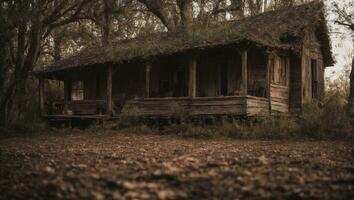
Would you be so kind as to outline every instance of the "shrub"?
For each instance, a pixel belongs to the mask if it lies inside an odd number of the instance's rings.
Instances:
[[[351,137],[351,120],[350,113],[347,109],[345,101],[338,94],[334,93],[327,96],[322,102],[314,101],[310,102],[304,105],[304,107],[299,124],[300,126],[300,132],[303,136],[313,138],[332,138]]]
[[[299,125],[296,122],[294,118],[287,117],[283,116],[279,116],[277,117],[266,117],[261,119],[254,123],[249,127],[250,135],[255,138],[274,139],[279,139],[296,137],[297,134],[299,129]]]
[[[225,123],[218,127],[218,131],[219,135],[232,138],[249,138],[251,137],[251,133],[249,127],[246,126],[246,125],[239,122],[228,122],[230,123]]]

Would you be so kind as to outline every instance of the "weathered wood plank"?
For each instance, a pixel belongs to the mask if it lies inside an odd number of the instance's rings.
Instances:
[[[270,75],[271,71],[271,55],[269,52],[267,58],[266,75],[266,94],[268,101],[268,111],[271,115],[272,108],[271,99],[272,98],[271,93],[271,73]]]
[[[248,97],[247,100],[247,115],[250,116],[263,115],[267,113],[269,113],[269,106],[268,99],[266,98],[259,98],[261,97],[256,98],[252,98]]]
[[[247,70],[248,66],[248,52],[246,49],[242,51],[242,57],[241,55],[242,61],[242,93],[243,95],[247,95],[248,87],[248,74]]]
[[[147,63],[149,64],[146,64],[145,69],[145,83],[146,81],[145,86],[145,97],[148,98],[150,97],[150,87],[151,71],[151,64]]]
[[[245,115],[247,107],[246,104],[246,97],[214,97],[216,98],[206,97],[205,99],[201,97],[190,99],[192,98],[175,98],[177,99],[170,98],[166,99],[166,98],[152,100],[144,99],[128,101],[126,105],[124,106],[122,111],[122,115],[135,116],[160,115],[166,116],[199,115],[205,115],[226,114],[241,115]]]
[[[189,59],[189,82],[188,91],[189,97],[196,97],[196,83],[197,65],[197,56],[193,54],[192,54]]]

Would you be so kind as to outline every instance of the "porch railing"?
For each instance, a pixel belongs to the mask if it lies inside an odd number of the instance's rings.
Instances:
[[[81,101],[67,101],[69,102],[62,101],[58,101],[53,103],[52,108],[51,115],[101,115],[105,114],[106,110],[106,101],[102,100],[83,100]]]

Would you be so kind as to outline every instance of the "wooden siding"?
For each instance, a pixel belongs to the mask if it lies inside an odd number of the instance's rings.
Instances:
[[[272,114],[273,113],[288,113],[289,111],[289,94],[290,90],[289,89],[291,72],[290,71],[291,66],[289,65],[291,64],[289,55],[285,54],[279,55],[281,53],[276,53],[271,56],[272,61],[271,64],[272,65],[270,71],[272,78],[271,77],[270,92],[270,99],[271,103],[270,105]]]
[[[318,98],[321,99],[324,93],[324,73],[323,56],[321,51],[320,44],[316,36],[313,32],[306,33],[303,43],[303,47],[302,58],[301,69],[302,97],[302,104],[312,100],[312,87],[311,64],[311,59],[316,60],[317,64],[317,72],[316,76],[318,83],[317,89],[318,91]]]
[[[282,86],[271,84],[271,104],[272,112],[274,111],[278,112],[285,113],[289,112],[289,87],[287,86]]]
[[[268,115],[269,113],[269,103],[268,99],[259,97],[248,96],[247,99],[247,116],[265,115]]]
[[[121,115],[126,116],[165,116],[208,115],[240,115],[247,116],[245,115],[253,116],[267,111],[268,107],[268,103],[267,99],[263,98],[251,97],[232,96],[228,97],[211,97],[181,98],[161,98],[139,99],[128,101],[124,107],[123,107]]]

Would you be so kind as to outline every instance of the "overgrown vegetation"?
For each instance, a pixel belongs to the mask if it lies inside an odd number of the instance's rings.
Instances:
[[[185,123],[186,120],[182,120],[182,122],[161,126],[155,124],[148,126],[140,121],[132,119],[122,119],[119,123],[114,126],[115,130],[133,133],[154,133],[175,135],[183,137],[200,138],[226,137],[230,138],[247,139],[257,138],[258,139],[286,139],[290,138],[299,139],[331,139],[348,138],[352,139],[354,135],[352,130],[351,119],[352,121],[351,113],[347,110],[346,103],[342,97],[338,92],[331,92],[321,101],[315,101],[305,104],[302,114],[298,117],[284,116],[260,117],[241,120],[236,120],[228,119],[224,121],[219,119],[211,120],[212,123],[206,123],[205,120],[198,122],[194,121],[189,123]]]

